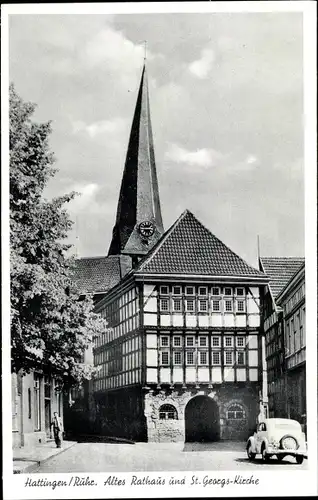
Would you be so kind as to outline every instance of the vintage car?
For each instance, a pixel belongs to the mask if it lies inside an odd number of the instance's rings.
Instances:
[[[249,437],[246,448],[249,460],[254,460],[257,454],[261,454],[264,462],[268,461],[269,458],[275,455],[280,462],[287,455],[295,457],[298,464],[302,463],[304,458],[307,454],[307,449],[305,435],[302,431],[300,423],[294,420],[278,418],[268,418],[259,423],[253,436]]]

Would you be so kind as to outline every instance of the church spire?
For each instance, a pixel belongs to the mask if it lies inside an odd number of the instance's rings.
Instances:
[[[129,141],[117,210],[116,220],[108,255],[123,254],[134,256],[140,256],[146,254],[158,240],[164,231],[162,221],[154,151],[149,102],[148,85],[146,67],[144,63],[133,121]]]

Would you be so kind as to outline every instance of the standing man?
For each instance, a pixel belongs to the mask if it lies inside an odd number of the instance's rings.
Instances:
[[[53,427],[53,431],[55,443],[57,448],[61,448],[62,436],[63,430],[63,426],[62,419],[59,417],[57,412],[54,412],[53,417],[53,419],[51,423],[51,427]]]

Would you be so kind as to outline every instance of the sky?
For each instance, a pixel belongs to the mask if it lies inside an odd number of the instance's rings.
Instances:
[[[214,234],[250,264],[257,265],[257,234],[260,241],[260,253],[264,256],[304,256],[304,210],[302,14],[295,12],[261,13],[73,15],[10,15],[9,30],[9,76],[21,98],[37,103],[34,119],[41,122],[52,120],[51,148],[55,154],[58,172],[46,189],[46,197],[58,196],[73,190],[81,193],[68,207],[74,226],[70,238],[80,257],[106,255],[110,243],[130,130],[144,58],[143,40],[147,40],[147,64],[152,124],[163,220],[167,230],[187,207]]]

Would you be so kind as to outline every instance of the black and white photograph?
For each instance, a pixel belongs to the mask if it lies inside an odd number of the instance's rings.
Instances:
[[[2,138],[3,398],[4,474],[6,499],[246,496],[317,494],[317,294],[315,84],[315,2],[228,2],[34,4],[3,5],[2,90]]]

